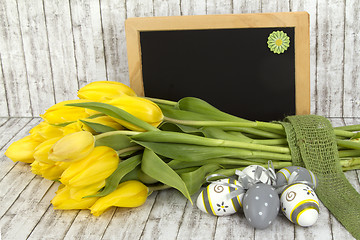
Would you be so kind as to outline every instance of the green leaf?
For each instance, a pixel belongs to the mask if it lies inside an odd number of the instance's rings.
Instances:
[[[113,135],[106,136],[99,138],[97,138],[95,144],[95,146],[107,146],[112,148],[115,150],[119,150],[138,145],[135,143],[130,141],[132,140],[127,136],[122,134],[115,134]]]
[[[66,106],[70,106],[81,107],[91,109],[96,111],[101,112],[109,116],[123,120],[124,120],[130,123],[148,131],[159,131],[159,129],[155,127],[125,111],[117,107],[108,104],[97,102],[83,102],[85,103],[80,103],[66,104]]]
[[[186,97],[179,100],[177,106],[178,109],[192,112],[200,114],[207,116],[207,120],[212,119],[222,121],[235,121],[246,122],[250,122],[249,120],[243,119],[221,111],[208,103],[205,101],[201,99],[193,97]]]
[[[188,189],[190,195],[192,195],[196,193],[206,181],[205,176],[210,173],[219,169],[221,167],[217,164],[206,164],[194,171],[180,174],[181,177],[185,183]]]
[[[88,127],[92,128],[95,132],[100,133],[102,133],[111,131],[115,131],[118,130],[113,128],[109,126],[108,126],[98,123],[89,122],[84,120],[79,120],[82,122],[88,126]]]
[[[151,177],[166,185],[170,186],[178,190],[192,203],[188,190],[184,182],[179,175],[164,162],[152,151],[148,149],[145,149],[144,152],[141,167],[142,171]]]
[[[114,191],[115,191],[121,180],[124,176],[136,168],[141,162],[142,155],[140,154],[127,159],[127,160],[120,162],[116,170],[106,179],[106,183],[104,188],[100,193],[85,197],[102,197],[107,195]]]

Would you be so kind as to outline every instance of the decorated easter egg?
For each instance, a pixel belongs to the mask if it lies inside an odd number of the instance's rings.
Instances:
[[[307,169],[302,167],[296,166],[291,166],[283,168],[276,173],[276,186],[280,186],[288,184],[289,179],[291,175],[293,172],[297,172],[298,174],[296,181],[304,181],[312,183],[314,187],[314,189],[316,189],[318,182],[317,178],[314,173]]]
[[[234,184],[238,184],[237,180],[226,178],[228,179],[222,179],[218,181],[212,183],[207,186],[199,195],[196,202],[197,206],[201,211],[217,216],[224,216],[233,214],[240,210],[242,206],[242,200],[244,193],[241,194],[229,199],[228,194],[238,189],[231,186],[221,185],[221,183]]]
[[[249,188],[244,196],[243,201],[243,208],[244,214],[249,224],[255,228],[260,229],[264,229],[268,227],[274,220],[277,216],[279,211],[280,204],[279,197],[277,193],[273,187],[267,184],[261,183],[257,183]]]
[[[272,184],[272,179],[270,177],[266,168],[262,166],[256,165],[250,165],[248,166],[241,171],[250,177],[250,178],[255,179],[255,173],[257,168],[259,168],[261,169],[261,173],[260,178],[259,180],[263,183],[268,184]]]
[[[319,201],[313,189],[308,186],[309,185],[299,183],[295,183],[287,187],[282,193],[280,198],[281,208],[283,213],[290,221],[299,225],[305,227],[313,225],[316,221],[318,217],[319,209]]]

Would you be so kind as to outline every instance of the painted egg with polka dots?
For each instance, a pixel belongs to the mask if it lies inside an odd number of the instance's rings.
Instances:
[[[230,186],[222,185],[218,183],[238,184],[236,180],[227,178],[228,179],[222,179],[212,183],[207,186],[198,196],[196,204],[199,209],[204,212],[217,216],[225,216],[233,214],[240,210],[242,206],[242,199],[244,192],[230,199],[228,197],[229,193],[238,189]]]
[[[245,217],[249,224],[255,228],[260,229],[264,229],[271,225],[277,216],[279,211],[280,205],[279,197],[275,189],[270,185],[262,183],[257,183],[249,188],[244,196],[243,201],[243,209]]]
[[[287,187],[282,193],[280,197],[281,210],[286,217],[292,222],[304,227],[311,226],[317,221],[319,212],[319,201],[313,189],[308,186],[309,185],[299,183],[295,183]]]
[[[248,166],[241,171],[253,179],[255,179],[255,173],[257,168],[259,168],[261,169],[261,173],[260,178],[259,180],[263,183],[272,185],[272,181],[268,173],[266,168],[262,166],[256,165],[250,165]]]
[[[314,189],[316,189],[318,182],[317,178],[314,173],[307,169],[303,167],[295,166],[291,166],[283,168],[276,173],[276,186],[282,186],[287,184],[291,175],[294,171],[298,173],[297,181],[306,181],[312,183],[314,187]]]

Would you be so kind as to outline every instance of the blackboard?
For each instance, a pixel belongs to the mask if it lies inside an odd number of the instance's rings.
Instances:
[[[283,119],[286,115],[305,114],[310,113],[309,88],[309,72],[308,25],[308,15],[304,13],[283,13],[279,15],[275,14],[252,14],[178,17],[156,18],[135,18],[127,26],[127,34],[130,81],[132,86],[139,95],[176,101],[187,96],[199,97],[225,112],[252,120],[270,121]],[[281,31],[287,34],[290,40],[289,46],[284,52],[279,54],[272,52],[268,46],[267,41],[270,34],[277,31]],[[224,21],[224,16],[228,16],[241,21],[237,23]],[[128,35],[134,34],[129,30],[129,25],[132,30],[136,29],[136,39],[131,39]],[[134,46],[128,44],[130,40],[136,42],[135,46],[138,53],[134,53]],[[221,26],[215,25],[222,21],[226,23]],[[136,58],[136,66],[134,70],[134,58]],[[212,28],[210,22],[216,23]],[[187,25],[193,22],[193,27]],[[186,23],[186,19],[193,17]],[[296,17],[296,21],[291,20]],[[264,21],[262,25],[258,23]]]

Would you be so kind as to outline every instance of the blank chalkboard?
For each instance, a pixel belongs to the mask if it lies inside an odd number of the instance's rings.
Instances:
[[[200,98],[225,112],[252,120],[260,120],[267,121],[283,119],[286,115],[305,114],[310,113],[308,15],[305,13],[275,13],[271,14],[253,14],[173,17],[157,18],[142,18],[128,19],[126,23],[130,79],[131,87],[140,95],[177,101],[183,97],[192,96]],[[275,31],[283,31],[290,38],[290,46],[282,53],[278,54],[270,51],[267,42],[269,35]]]

